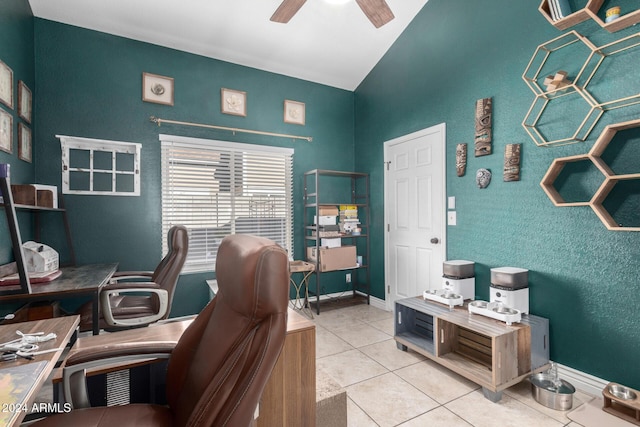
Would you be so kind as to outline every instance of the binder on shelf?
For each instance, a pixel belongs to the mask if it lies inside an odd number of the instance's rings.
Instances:
[[[558,13],[560,18],[564,18],[568,16],[572,13],[572,10],[568,1],[569,0],[555,0],[557,3]]]
[[[557,6],[557,4],[555,0],[548,0],[548,4],[551,16],[553,21],[557,21],[559,18]]]

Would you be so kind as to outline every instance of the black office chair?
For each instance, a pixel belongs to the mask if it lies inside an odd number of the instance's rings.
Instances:
[[[167,236],[169,249],[167,254],[161,261],[153,272],[137,271],[116,272],[111,283],[101,289],[100,298],[100,316],[99,323],[101,329],[114,330],[145,326],[168,317],[170,313],[175,288],[181,271],[186,259],[188,250],[188,232],[185,226],[177,225],[170,228]],[[92,330],[92,306],[90,302],[81,307],[78,314],[81,314],[80,331]],[[131,282],[132,279],[143,279],[148,280]]]

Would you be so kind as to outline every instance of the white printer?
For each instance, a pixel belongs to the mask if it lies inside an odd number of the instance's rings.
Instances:
[[[23,244],[24,259],[27,271],[30,273],[44,273],[57,271],[59,268],[59,254],[53,249],[46,245],[32,241],[28,241]]]

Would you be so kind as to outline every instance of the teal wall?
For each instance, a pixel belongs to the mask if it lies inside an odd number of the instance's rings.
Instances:
[[[119,261],[123,268],[152,268],[160,257],[160,174],[158,133],[166,133],[295,148],[295,207],[296,231],[302,228],[302,173],[313,168],[352,170],[371,173],[372,203],[372,282],[374,295],[384,299],[383,141],[444,122],[447,126],[447,194],[457,198],[458,226],[447,228],[448,258],[476,260],[477,298],[488,299],[489,271],[491,267],[514,266],[530,269],[531,312],[551,319],[551,359],[582,371],[639,389],[640,329],[637,322],[639,233],[607,231],[589,208],[554,208],[538,185],[553,158],[587,152],[605,125],[639,117],[637,108],[606,113],[586,142],[555,148],[537,148],[520,125],[534,97],[520,77],[537,46],[561,34],[538,13],[539,0],[470,2],[463,0],[431,0],[357,90],[353,93],[143,43],[33,18],[23,0],[4,0],[0,5],[0,58],[13,68],[16,78],[27,81],[35,97],[34,165],[17,160],[17,154],[0,154],[0,161],[12,163],[15,183],[33,181],[60,186],[60,145],[54,134],[142,142],[142,195],[138,197],[66,196],[79,263]],[[472,150],[475,100],[493,96],[494,155],[477,158],[469,156],[466,176],[457,178],[454,166],[455,143],[466,142]],[[158,128],[147,120],[152,115],[172,119],[314,136],[313,144],[168,125]],[[198,312],[208,297],[203,281],[213,274],[192,274],[181,277],[173,315]],[[175,77],[175,107],[141,102],[141,75],[144,71]],[[248,117],[241,118],[219,113],[219,87],[248,91]],[[504,148],[507,143],[522,143],[522,180],[506,184],[501,177]],[[287,98],[307,103],[307,125],[303,127],[282,123],[282,101]],[[590,21],[574,27],[599,45],[632,33],[630,29],[611,35]],[[492,169],[495,178],[486,190],[476,189],[473,173],[480,167]],[[613,79],[602,87],[606,94],[632,83]],[[11,259],[8,241],[0,240],[0,263]],[[296,236],[296,259],[302,256],[303,238]],[[5,227],[0,222],[0,239],[5,239]],[[61,238],[48,228],[53,240]]]
[[[636,388],[640,387],[640,330],[638,326],[640,246],[640,232],[609,232],[588,207],[556,208],[538,185],[553,159],[587,152],[605,125],[640,118],[640,110],[636,108],[606,112],[586,142],[555,148],[536,147],[521,125],[534,96],[521,77],[535,49],[541,44],[563,34],[547,22],[538,11],[539,0],[509,1],[430,0],[406,30],[355,92],[356,115],[355,170],[371,173],[373,229],[372,235],[374,295],[384,297],[383,142],[440,123],[446,122],[447,196],[456,196],[458,225],[447,228],[447,255],[449,259],[468,259],[476,262],[476,291],[478,298],[489,300],[490,267],[515,266],[529,269],[531,312],[550,319],[552,360],[605,379],[622,383]],[[475,158],[473,154],[475,100],[493,96],[493,155]],[[510,143],[522,143],[522,177],[520,182],[502,182],[504,147]],[[605,96],[623,87],[639,94],[637,66],[625,75],[608,74],[598,89]],[[632,28],[611,35],[590,20],[573,28],[599,46],[632,33]],[[457,143],[468,143],[469,153],[466,176],[456,177],[455,147]],[[475,183],[475,170],[488,167],[494,174],[489,188],[479,190]],[[574,119],[571,108],[557,112],[559,125],[568,127]],[[621,60],[638,62],[638,48]],[[631,154],[638,173],[638,151]]]
[[[1,103],[0,107],[13,116],[13,145],[12,154],[0,150],[0,163],[9,163],[11,167],[11,176],[12,182],[25,182],[33,180],[35,162],[29,163],[18,159],[18,123],[27,123],[18,117],[17,98],[17,87],[20,80],[24,81],[35,97],[34,48],[33,21],[31,11],[27,1],[20,0],[3,0],[0,4],[0,59],[13,70],[14,109],[10,108]],[[13,256],[8,229],[3,218],[0,222],[0,265],[5,264],[13,260]],[[28,222],[31,220],[30,215],[19,213],[19,220]],[[31,234],[28,229],[23,234],[23,240],[31,239]],[[35,133],[34,129],[28,124],[27,125]]]

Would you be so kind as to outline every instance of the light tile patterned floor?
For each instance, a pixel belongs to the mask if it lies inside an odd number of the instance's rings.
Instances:
[[[506,390],[500,402],[493,403],[485,398],[479,386],[412,351],[404,352],[397,349],[393,336],[393,313],[364,304],[326,311],[313,317],[317,327],[316,344],[317,368],[323,370],[347,390],[348,402],[348,427],[400,426],[405,427],[429,426],[434,427],[562,427],[581,427],[566,416],[567,412],[553,410],[540,405],[532,398],[529,383],[525,381]],[[573,410],[594,397],[576,391]]]

